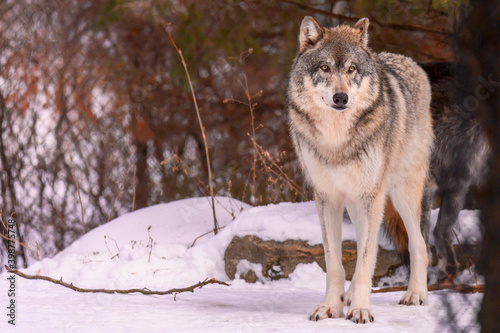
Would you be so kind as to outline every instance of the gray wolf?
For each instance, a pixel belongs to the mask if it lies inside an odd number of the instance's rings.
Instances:
[[[441,197],[439,214],[433,233],[437,259],[437,282],[453,282],[458,272],[458,266],[452,242],[454,238],[453,227],[458,217],[459,212],[463,209],[468,192],[481,184],[485,177],[487,169],[487,163],[491,150],[477,110],[465,107],[464,99],[467,95],[460,78],[464,76],[459,74],[461,67],[455,63],[434,63],[420,64],[430,78],[432,90],[431,111],[433,119],[433,128],[435,136],[435,145],[431,158],[429,177],[422,203],[422,214],[421,227],[424,238],[428,239],[430,223],[430,212],[436,196]],[[404,258],[408,255],[407,236],[399,215],[394,212],[392,205],[386,205],[385,226],[387,232],[395,243],[397,249]],[[488,87],[480,87],[487,92]]]
[[[399,304],[416,305],[427,304],[427,258],[426,245],[420,229],[421,203],[430,160],[433,137],[430,111],[431,89],[426,73],[411,59],[397,54],[372,52],[368,46],[368,18],[361,19],[352,27],[343,25],[332,28],[320,27],[312,17],[305,17],[301,24],[299,39],[299,51],[292,65],[287,92],[287,103],[290,133],[302,169],[307,181],[313,186],[322,232],[327,270],[327,290],[323,302],[313,309],[309,319],[314,320],[343,316],[343,304],[348,305],[347,318],[356,323],[366,323],[374,320],[369,301],[377,248],[377,236],[382,220],[387,195],[391,198],[396,209],[402,217],[409,236],[411,271],[408,288]],[[341,259],[341,223],[345,206],[356,228],[358,257],[354,274],[349,290],[344,290],[345,274]]]

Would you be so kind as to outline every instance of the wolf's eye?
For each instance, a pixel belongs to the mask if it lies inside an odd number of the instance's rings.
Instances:
[[[353,65],[351,65],[348,70],[348,72],[349,74],[354,72],[356,69],[357,68]]]
[[[329,66],[325,65],[321,65],[323,66],[319,66],[321,67],[319,68],[325,72],[328,72],[330,70]]]

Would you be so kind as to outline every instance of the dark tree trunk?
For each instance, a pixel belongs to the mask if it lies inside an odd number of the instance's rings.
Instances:
[[[149,199],[151,194],[150,181],[147,162],[148,154],[148,147],[147,142],[143,142],[135,141],[136,155],[136,178],[135,209],[143,208],[148,206]]]
[[[471,2],[472,8],[458,28],[457,39],[458,54],[462,63],[466,66],[467,72],[463,81],[467,83],[466,102],[471,107],[476,106],[481,114],[492,149],[492,157],[489,172],[483,192],[482,198],[483,206],[481,218],[484,229],[484,233],[479,264],[479,269],[485,278],[485,292],[479,316],[482,332],[500,332],[500,187],[500,33],[500,12],[497,0],[477,0]]]
[[[2,212],[10,216],[12,214],[16,221],[15,228],[16,239],[22,244],[24,240],[21,234],[19,226],[20,220],[15,214],[15,210],[17,206],[17,199],[14,184],[14,178],[12,173],[11,164],[7,155],[7,148],[8,142],[4,142],[4,133],[11,133],[11,130],[4,128],[4,122],[6,122],[6,118],[7,112],[3,96],[0,93],[0,168],[1,172],[0,177],[2,200],[1,208]],[[27,260],[25,248],[17,243],[16,245],[16,257],[20,257],[16,260],[16,264],[19,268],[20,259],[22,260],[24,267],[27,267]],[[9,249],[9,242],[4,238],[2,238],[4,245],[7,250]],[[1,228],[3,236],[8,236],[8,230],[4,230]],[[8,191],[9,196],[6,195]]]

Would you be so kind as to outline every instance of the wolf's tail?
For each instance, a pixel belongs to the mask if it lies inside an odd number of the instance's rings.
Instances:
[[[408,265],[409,263],[408,236],[407,232],[402,219],[398,213],[395,209],[389,197],[385,206],[384,227],[387,236],[391,239],[394,244],[403,264]]]

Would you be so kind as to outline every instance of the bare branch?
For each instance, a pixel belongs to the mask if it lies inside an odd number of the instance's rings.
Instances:
[[[428,285],[428,291],[446,290],[450,290],[461,293],[484,293],[484,285],[477,285],[455,284],[447,283],[445,284],[438,284]],[[408,286],[398,286],[396,287],[390,287],[378,289],[372,289],[371,293],[381,293],[397,291],[406,291]]]
[[[206,279],[203,281],[188,287],[182,288],[175,288],[165,291],[153,291],[146,288],[138,289],[128,289],[124,290],[118,289],[101,289],[79,288],[71,283],[67,283],[61,280],[63,279],[57,280],[47,276],[37,275],[32,275],[26,274],[17,270],[11,269],[6,265],[4,266],[8,272],[15,274],[23,278],[33,280],[45,280],[81,293],[95,293],[118,294],[125,294],[140,293],[146,295],[164,295],[173,294],[175,295],[184,292],[194,292],[195,289],[199,289],[209,284],[216,284],[228,286],[230,285],[226,283],[215,279]]]
[[[68,145],[66,143],[66,148],[68,153],[71,165],[73,178],[76,185],[79,201],[81,209],[81,220],[83,229],[83,233],[86,233],[86,230],[84,220],[84,211],[81,197],[80,192],[79,185],[76,176],[75,170],[72,159],[69,149]]]
[[[451,37],[452,35],[450,32],[432,29],[424,26],[418,25],[408,25],[393,23],[386,23],[378,21],[373,15],[368,15],[369,19],[373,22],[377,24],[381,27],[399,30],[414,31],[445,35],[446,36]],[[308,12],[322,15],[332,17],[343,20],[355,22],[361,18],[356,17],[352,17],[334,13],[327,11],[322,10],[303,4],[290,0],[280,0],[285,3],[296,6]]]

